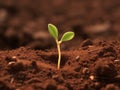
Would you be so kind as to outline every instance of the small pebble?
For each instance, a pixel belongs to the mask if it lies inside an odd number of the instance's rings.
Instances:
[[[15,82],[14,81],[14,78],[11,78],[10,84],[11,83]]]
[[[18,57],[14,56],[11,58],[15,59]]]
[[[92,80],[96,79],[95,78],[92,74],[89,78]]]
[[[118,59],[114,60],[115,63],[120,63],[120,60]]]
[[[80,58],[80,56],[76,56],[76,58],[74,59],[79,60]]]
[[[16,63],[12,61],[7,64],[10,65],[15,64]]]

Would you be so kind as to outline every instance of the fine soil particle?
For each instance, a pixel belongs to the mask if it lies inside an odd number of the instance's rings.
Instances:
[[[17,90],[15,89],[24,90],[28,89],[31,90],[118,90],[120,89],[119,85],[120,85],[119,81],[120,79],[120,69],[119,71],[120,65],[120,47],[120,43],[118,42],[117,41],[115,45],[113,42],[106,41],[108,42],[104,42],[104,45],[101,45],[102,42],[94,42],[88,48],[84,50],[82,45],[78,49],[62,51],[62,61],[60,70],[57,70],[57,50],[48,50],[44,51],[38,50],[30,50],[32,49],[22,47],[15,50],[1,51],[0,52],[0,74],[1,72],[0,79],[0,86],[1,90]],[[85,40],[83,43],[86,42]]]

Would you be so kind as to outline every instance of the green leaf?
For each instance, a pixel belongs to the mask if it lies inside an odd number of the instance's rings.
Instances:
[[[48,28],[49,32],[53,37],[54,38],[57,40],[58,40],[58,30],[56,26],[52,24],[48,24]]]
[[[64,34],[61,39],[61,42],[66,41],[68,41],[74,38],[75,35],[74,32],[70,32],[72,31],[68,32],[64,33]]]

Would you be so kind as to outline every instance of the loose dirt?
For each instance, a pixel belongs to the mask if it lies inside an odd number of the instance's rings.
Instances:
[[[120,42],[115,41],[113,42],[108,42],[102,41],[104,42],[99,42],[95,43],[94,41],[92,45],[82,43],[80,47],[76,49],[70,50],[63,50],[62,52],[62,56],[61,69],[57,71],[57,51],[55,50],[48,50],[44,51],[36,50],[32,50],[28,48],[21,47],[21,48],[15,50],[1,51],[0,54],[0,74],[1,72],[0,79],[0,89],[3,90],[27,90],[25,89],[34,90],[118,90],[120,89],[119,85],[120,77],[120,69],[119,71],[120,65],[120,54],[119,56],[120,50]]]

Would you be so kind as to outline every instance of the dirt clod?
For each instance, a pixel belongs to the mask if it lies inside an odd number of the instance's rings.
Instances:
[[[23,63],[18,62],[14,62],[16,63],[9,64],[7,67],[8,72],[12,73],[16,73],[24,69],[24,67]]]
[[[10,89],[4,82],[0,81],[0,89],[3,90],[9,90]]]
[[[17,61],[17,59],[13,57],[8,56],[4,59],[8,62],[12,62],[10,61],[15,62]]]
[[[51,80],[47,81],[47,82],[45,86],[45,90],[57,90],[57,88],[56,81],[52,80]]]
[[[117,86],[113,84],[109,84],[105,86],[106,87],[100,90],[119,90],[120,88]]]
[[[114,65],[112,61],[108,60],[100,60],[96,62],[94,66],[95,68],[93,70],[96,77],[101,80],[106,79],[110,79],[114,78],[117,74],[117,72]],[[103,65],[103,63],[104,63],[104,64]]]
[[[83,47],[91,45],[93,45],[93,42],[89,39],[85,40],[84,42],[82,42],[81,46]]]
[[[64,83],[64,80],[62,76],[60,75],[53,75],[52,77],[55,81],[56,79],[56,82],[60,83]]]
[[[60,85],[57,87],[57,90],[68,90],[68,88],[64,86]]]

